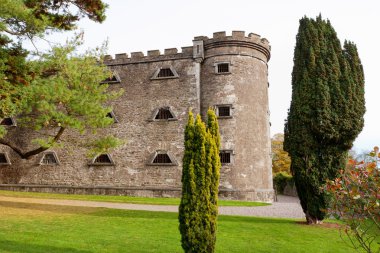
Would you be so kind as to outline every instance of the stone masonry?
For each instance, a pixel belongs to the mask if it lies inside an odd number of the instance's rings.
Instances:
[[[0,189],[12,189],[30,191],[99,194],[125,194],[138,196],[169,197],[180,197],[182,158],[184,149],[183,138],[184,128],[187,122],[187,114],[190,108],[204,118],[209,107],[215,108],[219,119],[221,138],[221,157],[222,161],[220,191],[220,197],[224,199],[250,200],[272,202],[273,198],[270,147],[268,91],[268,61],[270,57],[270,47],[268,41],[251,32],[247,37],[243,31],[233,31],[231,36],[227,36],[225,32],[214,33],[213,38],[202,36],[194,37],[193,46],[183,47],[180,53],[176,48],[166,49],[163,54],[156,50],[148,51],[147,56],[140,52],[131,53],[130,57],[126,54],[117,54],[114,58],[106,55],[106,63],[114,73],[114,79],[107,80],[110,89],[125,89],[124,94],[113,102],[113,113],[109,117],[114,117],[115,123],[109,128],[100,130],[97,134],[110,133],[126,141],[123,145],[102,157],[90,159],[86,156],[86,148],[77,144],[86,138],[74,132],[66,132],[63,137],[64,147],[51,150],[27,160],[22,160],[11,150],[4,146],[0,146]],[[32,147],[28,140],[37,137],[27,131],[10,125],[8,138],[28,148]]]

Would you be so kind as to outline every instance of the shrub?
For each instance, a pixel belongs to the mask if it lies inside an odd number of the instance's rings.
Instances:
[[[356,249],[361,248],[368,252],[380,252],[380,246],[379,242],[380,238],[380,171],[376,168],[370,167],[354,166],[353,168],[340,171],[339,177],[332,181],[328,181],[324,188],[330,197],[329,213],[345,223],[344,231],[348,236],[352,244]]]
[[[210,109],[207,114],[208,118],[207,127],[202,121],[199,114],[194,122],[193,114],[189,111],[189,119],[185,131],[185,150],[183,159],[182,180],[182,193],[181,202],[179,208],[179,228],[181,235],[181,243],[182,247],[186,253],[212,253],[215,251],[217,218],[218,210],[218,191],[220,171],[220,165],[219,151],[220,139],[218,122],[214,111]]]
[[[293,182],[293,177],[287,173],[285,172],[278,172],[280,173],[276,173],[273,178],[273,183],[277,192],[277,193],[281,194],[283,193],[285,188],[287,184],[292,184]]]

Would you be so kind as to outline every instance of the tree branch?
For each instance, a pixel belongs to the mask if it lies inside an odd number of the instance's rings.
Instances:
[[[24,34],[25,33],[17,32],[13,31],[6,28],[3,28],[3,31],[11,35],[18,36],[23,36]]]
[[[2,144],[9,147],[23,159],[27,159],[31,158],[31,157],[49,149],[51,147],[43,147],[41,146],[37,148],[30,151],[24,152],[21,149],[14,145],[10,142],[3,139],[0,139],[0,144]],[[64,127],[60,127],[60,128],[57,133],[53,139],[49,144],[51,145],[55,143],[59,140],[63,133],[65,129]]]

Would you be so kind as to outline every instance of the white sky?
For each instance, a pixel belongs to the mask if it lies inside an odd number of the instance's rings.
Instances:
[[[268,39],[272,47],[271,56],[269,63],[271,130],[272,135],[283,131],[284,124],[290,104],[291,92],[291,75],[293,64],[293,53],[299,19],[305,15],[314,18],[321,13],[323,17],[330,20],[342,43],[346,39],[353,41],[357,44],[361,60],[364,67],[366,82],[366,105],[365,126],[355,143],[355,149],[359,151],[372,149],[376,145],[380,144],[378,103],[380,89],[376,71],[380,71],[379,65],[380,57],[379,48],[380,2],[376,0],[321,0],[317,1],[303,0],[290,0],[286,1],[276,0],[185,0],[142,0],[136,1],[126,0],[105,0],[110,5],[107,14],[107,19],[102,25],[85,20],[79,24],[79,28],[84,28],[86,47],[97,47],[107,38],[109,42],[109,54],[126,53],[159,49],[163,52],[164,48],[191,46],[193,37],[201,35],[212,37],[213,32],[226,31],[230,35],[232,30],[240,30],[256,33]]]

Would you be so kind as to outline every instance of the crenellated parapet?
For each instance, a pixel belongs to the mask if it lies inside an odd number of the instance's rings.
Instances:
[[[215,32],[212,38],[205,36],[195,36],[193,42],[193,46],[181,47],[180,51],[176,48],[172,48],[164,49],[164,54],[159,50],[150,50],[145,54],[142,52],[134,52],[130,53],[130,57],[127,53],[116,54],[113,58],[111,55],[106,55],[104,58],[106,64],[111,66],[114,65],[118,65],[131,64],[145,62],[151,62],[172,60],[192,58],[203,58],[205,51],[223,47],[232,49],[241,48],[252,49],[262,53],[265,57],[267,62],[270,58],[270,50],[271,48],[267,39],[261,37],[254,33],[249,33],[247,37],[244,31],[232,31],[232,35],[226,35],[225,31],[220,32]]]
[[[180,53],[177,48],[171,48],[165,49],[163,54],[158,50],[149,50],[146,55],[142,52],[131,52],[129,57],[127,53],[116,54],[113,58],[111,55],[106,55],[104,58],[106,64],[108,65],[131,64],[145,62],[152,62],[170,60],[184,59],[193,57],[193,46],[187,47],[182,47]]]
[[[270,52],[271,48],[267,39],[263,38],[259,35],[254,33],[249,33],[247,37],[244,31],[232,31],[232,35],[226,35],[226,31],[217,32],[213,33],[213,37],[209,38],[205,36],[200,36],[194,37],[194,41],[203,41],[204,45],[204,50],[206,51],[218,48],[228,48],[236,52],[240,52],[243,51],[242,48],[252,49],[260,52],[266,57],[265,61],[269,61],[270,57]]]

